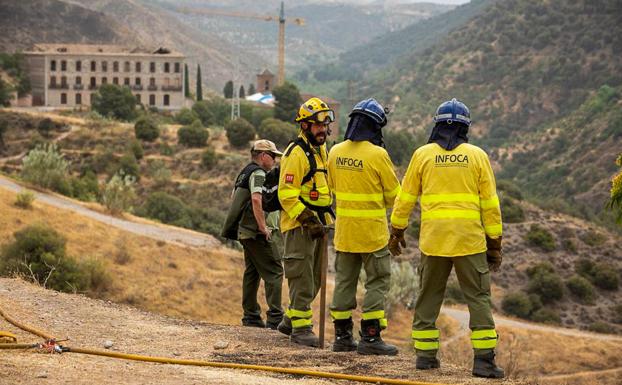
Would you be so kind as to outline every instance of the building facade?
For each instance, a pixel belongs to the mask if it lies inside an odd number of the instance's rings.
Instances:
[[[32,102],[33,106],[71,107],[90,106],[95,92],[102,84],[114,84],[128,87],[136,98],[137,102],[147,107],[169,110],[178,110],[184,106],[184,63],[185,57],[181,54],[162,48],[152,52],[112,45],[54,44],[36,44],[32,50],[24,53],[26,68],[30,78],[32,93]]]
[[[260,93],[266,94],[267,93],[271,93],[274,86],[274,82],[275,76],[267,68],[260,74],[256,74],[256,91]]]

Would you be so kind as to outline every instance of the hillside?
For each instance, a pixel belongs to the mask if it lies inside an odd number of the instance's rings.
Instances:
[[[113,18],[102,13],[93,11],[58,0],[25,0],[21,1],[4,1],[0,3],[0,52],[12,52],[29,49],[33,44],[46,42],[71,43],[98,43],[130,45],[135,45],[140,42],[131,34],[129,29]]]

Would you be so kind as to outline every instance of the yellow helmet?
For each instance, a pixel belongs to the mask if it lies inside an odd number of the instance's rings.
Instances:
[[[308,100],[301,105],[296,116],[295,121],[297,122],[306,121],[318,123],[328,123],[333,122],[335,117],[334,112],[327,104],[317,97],[313,97]]]

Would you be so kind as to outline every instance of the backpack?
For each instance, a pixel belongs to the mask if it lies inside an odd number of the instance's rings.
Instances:
[[[280,166],[273,167],[273,169],[266,173],[266,177],[262,189],[262,204],[263,210],[267,212],[278,211],[283,209],[278,198],[278,187],[280,175]],[[312,179],[316,172],[327,172],[326,170],[317,168],[317,163],[309,144],[301,138],[299,136],[297,139],[291,142],[284,155],[288,157],[296,146],[300,146],[305,153],[309,162],[310,170],[305,175],[302,180],[301,185],[306,183]]]
[[[234,194],[234,200],[229,209],[221,232],[221,236],[227,239],[234,240],[238,240],[238,233],[239,223],[244,212],[250,204],[250,191],[246,195],[242,193]],[[245,166],[236,178],[235,187],[236,191],[239,188],[249,190],[249,182],[251,174],[262,167],[253,162],[252,162]]]

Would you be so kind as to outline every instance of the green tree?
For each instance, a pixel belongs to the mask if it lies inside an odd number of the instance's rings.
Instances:
[[[248,94],[251,95],[252,95],[256,93],[256,89],[254,84],[252,82],[249,86],[248,90]]]
[[[295,125],[273,118],[267,118],[262,121],[258,130],[258,135],[262,138],[268,139],[274,142],[279,148],[284,149],[290,141],[294,140],[298,134],[298,130]]]
[[[0,106],[8,107],[10,105],[10,101],[11,97],[10,93],[12,90],[8,83],[4,82],[1,78],[0,81]]]
[[[249,122],[242,118],[239,118],[226,124],[225,128],[227,137],[230,143],[233,147],[242,148],[246,147],[250,141],[255,138],[255,129]]]
[[[189,98],[190,97],[189,82],[188,69],[188,65],[186,64],[184,64],[184,94],[185,98]]]
[[[203,99],[202,86],[202,82],[201,69],[199,64],[197,67],[196,92],[196,100],[198,101],[202,101]]]
[[[289,82],[286,82],[280,86],[275,87],[273,90],[273,94],[275,98],[275,106],[274,117],[281,120],[290,122],[293,121],[299,108],[302,103],[302,100],[298,88],[293,84]]]
[[[239,97],[240,99],[244,99],[246,95],[245,94],[245,89],[243,85],[241,85],[239,89]]]
[[[135,107],[136,105],[136,99],[128,87],[122,87],[118,85],[110,84],[102,84],[99,88],[93,95],[92,109],[103,116],[110,117],[117,119],[129,121],[134,119],[136,115]]]
[[[402,131],[386,130],[384,133],[384,141],[388,152],[393,162],[397,165],[403,165],[408,163],[416,147],[416,142],[414,136],[408,132]]]
[[[233,96],[233,82],[234,81],[231,80],[227,81],[223,89],[223,94],[224,98],[229,99],[231,99]]]
[[[200,119],[197,113],[193,110],[183,107],[175,116],[175,121],[180,124],[184,125],[188,125],[195,121],[196,120]]]
[[[26,155],[22,161],[22,178],[26,181],[40,186],[44,188],[48,188],[57,189],[66,180],[68,173],[68,168],[69,164],[58,151],[56,144],[44,144],[37,147]]]
[[[121,172],[114,175],[106,185],[102,195],[102,202],[111,214],[118,214],[124,211],[130,211],[132,202],[136,197],[134,186],[135,184],[135,179],[130,175],[125,175]]]
[[[153,141],[159,137],[159,128],[155,120],[148,116],[144,116],[137,121],[134,126],[136,138],[141,140],[148,141]]]
[[[230,105],[222,98],[217,97],[209,100],[201,101],[196,102],[191,109],[197,114],[203,125],[203,126],[208,127],[212,125],[224,125],[230,120]]]

